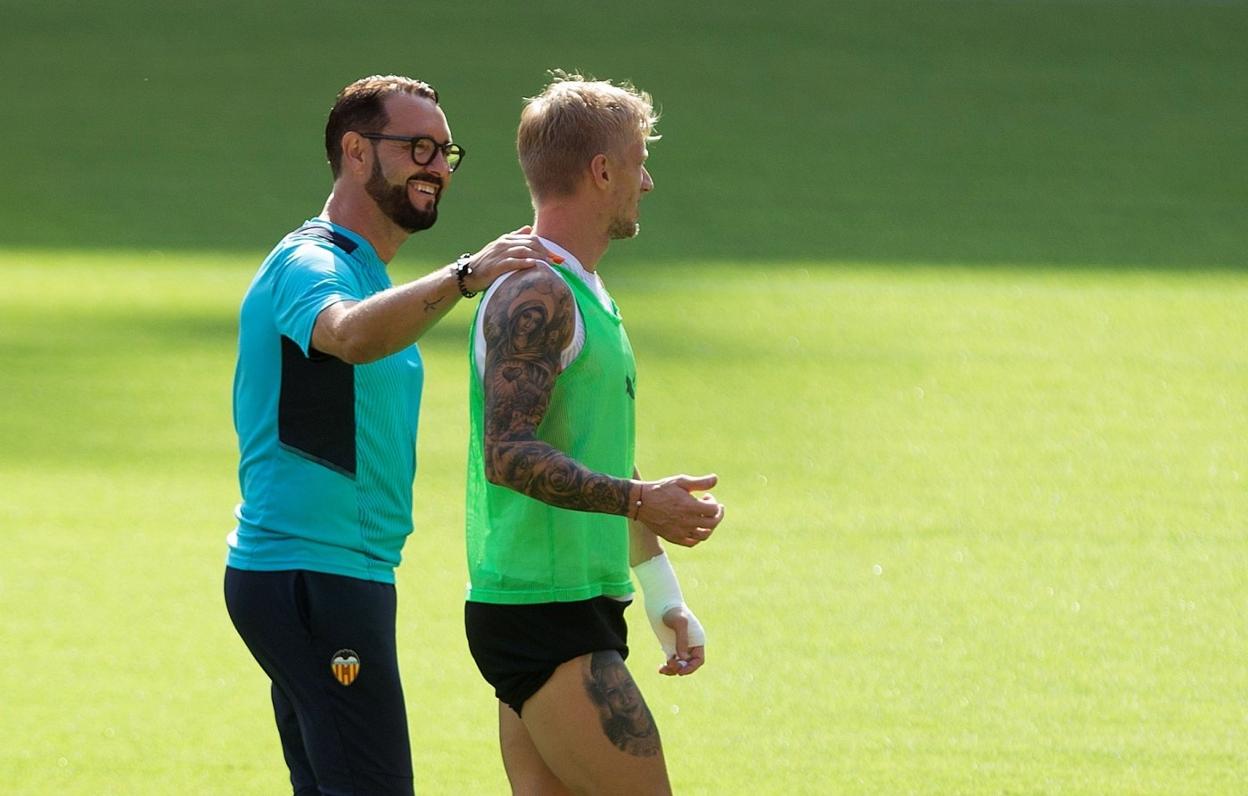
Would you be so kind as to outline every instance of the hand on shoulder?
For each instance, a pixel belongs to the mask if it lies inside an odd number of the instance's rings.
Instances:
[[[562,258],[549,251],[531,231],[531,227],[527,225],[502,235],[472,255],[472,275],[465,280],[466,286],[470,291],[478,291],[486,289],[502,274],[518,270],[533,270],[535,266],[548,262],[562,262]]]

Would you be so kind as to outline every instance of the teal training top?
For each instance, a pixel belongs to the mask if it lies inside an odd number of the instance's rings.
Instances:
[[[333,303],[362,300],[391,286],[384,264],[366,239],[345,228],[316,217],[282,239],[264,261],[243,300],[240,314],[239,352],[234,382],[234,422],[240,446],[239,478],[242,500],[235,512],[238,527],[229,535],[227,564],[238,569],[267,571],[301,569],[392,583],[406,537],[412,531],[412,487],[415,474],[415,440],[423,379],[422,357],[415,345],[374,362],[354,366],[312,348],[312,331],[318,314]]]

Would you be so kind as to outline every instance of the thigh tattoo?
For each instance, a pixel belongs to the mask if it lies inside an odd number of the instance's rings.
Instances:
[[[597,708],[604,733],[617,748],[633,756],[644,757],[654,756],[660,752],[660,739],[654,720],[637,686],[618,653],[614,651],[604,652],[592,652],[589,670],[584,681],[587,693]]]

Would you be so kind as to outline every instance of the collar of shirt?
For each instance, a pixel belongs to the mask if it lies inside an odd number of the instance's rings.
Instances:
[[[380,267],[384,272],[386,265],[380,259],[371,243],[363,236],[348,228],[332,222],[322,216],[318,216],[308,219],[308,223],[315,223],[345,236],[357,244],[357,250],[350,255],[357,261],[373,267]]]
[[[564,248],[550,240],[539,236],[541,242],[551,253],[564,257],[564,262],[559,265],[574,274],[593,291],[604,308],[611,312],[613,303],[600,277],[595,272],[591,272],[584,268],[577,258]]]

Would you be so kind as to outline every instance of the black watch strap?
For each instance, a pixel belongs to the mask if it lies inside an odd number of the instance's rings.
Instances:
[[[472,262],[472,253],[463,253],[457,259],[454,268],[455,275],[459,291],[462,296],[466,298],[471,298],[476,296],[478,292],[468,290],[465,279],[473,273]]]

